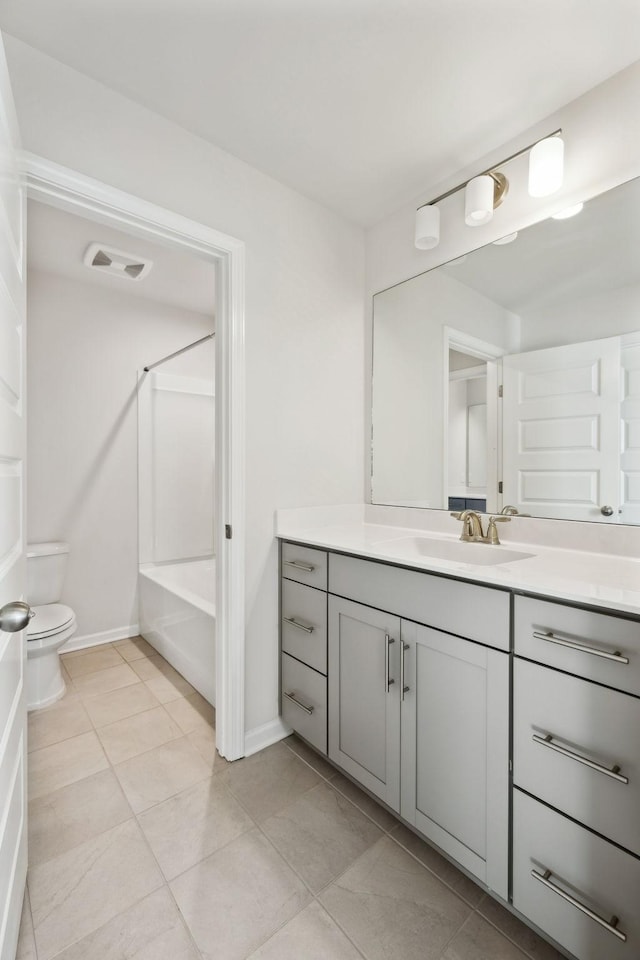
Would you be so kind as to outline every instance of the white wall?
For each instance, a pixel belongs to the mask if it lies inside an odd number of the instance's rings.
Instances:
[[[117,288],[111,291],[33,270],[28,275],[27,402],[28,462],[27,516],[29,541],[68,540],[71,547],[64,599],[78,615],[78,637],[114,631],[125,634],[137,625],[138,513],[137,490],[137,370],[212,330],[213,319],[133,297]],[[214,365],[213,343],[208,343],[168,363],[164,369],[211,379]]]
[[[275,508],[362,501],[364,354],[363,292],[364,246],[362,230],[183,129],[14,39],[6,37],[7,56],[24,148],[244,240],[247,254],[246,323],[247,388],[246,477],[247,514],[246,565],[246,723],[249,730],[274,719],[278,713],[277,602],[277,551],[274,536]]]
[[[596,195],[640,174],[640,112],[637,107],[640,90],[640,61],[561,109],[554,115],[461,170],[452,170],[450,178],[439,184],[426,185],[424,194],[369,230],[366,237],[368,318],[366,332],[368,355],[372,348],[371,298],[374,294],[532,223],[579,201]],[[558,128],[562,128],[565,145],[565,176],[563,188],[551,197],[539,201],[528,197],[526,186],[527,163],[525,156],[509,165],[510,193],[502,206],[497,209],[491,223],[483,227],[467,228],[464,223],[462,191],[441,203],[441,243],[432,251],[418,251],[414,245],[415,208],[463,181]],[[370,474],[369,456],[366,451],[365,474],[365,498],[369,498],[367,478]],[[608,527],[602,530],[601,537],[616,536],[615,529]],[[370,411],[370,387],[368,383],[365,410]],[[572,527],[567,523],[566,536],[570,536]]]
[[[640,327],[640,285],[631,285],[610,291],[605,294],[571,301],[567,303],[550,307],[528,310],[521,316],[521,352],[533,350],[636,332]]]

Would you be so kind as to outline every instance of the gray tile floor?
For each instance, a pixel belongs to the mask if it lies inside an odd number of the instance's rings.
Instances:
[[[294,737],[231,765],[215,753],[214,710],[144,641],[138,638],[64,656],[68,693],[58,704],[29,716],[29,873],[17,960],[363,960],[557,960],[560,956],[358,788]]]

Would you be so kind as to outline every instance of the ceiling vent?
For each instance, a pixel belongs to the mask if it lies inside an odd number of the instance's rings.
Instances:
[[[134,280],[141,280],[151,269],[154,262],[98,243],[92,243],[86,250],[83,261],[87,267],[127,279]]]

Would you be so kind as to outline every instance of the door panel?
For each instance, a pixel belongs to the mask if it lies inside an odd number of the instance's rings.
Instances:
[[[501,896],[507,899],[508,839],[508,768],[509,660],[508,655],[451,635],[402,620],[402,640],[407,646],[406,691],[402,706],[402,816],[442,849]]]
[[[24,537],[24,418],[25,344],[24,245],[25,199],[17,164],[17,129],[4,54],[0,44],[0,605],[23,598],[25,583]],[[25,640],[22,633],[0,632],[0,960],[14,960],[26,874],[26,699],[24,694]]]
[[[399,809],[399,770],[400,734],[399,690],[400,622],[399,618],[348,600],[329,596],[329,757],[395,810]]]
[[[620,503],[620,337],[606,339],[507,356],[503,361],[503,502],[515,505],[520,512],[539,516],[617,522]],[[613,512],[608,519],[599,510],[604,505],[612,506]]]

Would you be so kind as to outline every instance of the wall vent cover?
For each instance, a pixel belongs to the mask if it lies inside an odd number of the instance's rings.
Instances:
[[[140,280],[148,274],[153,265],[152,261],[123,251],[114,249],[94,241],[87,249],[83,259],[84,266],[131,280]]]

